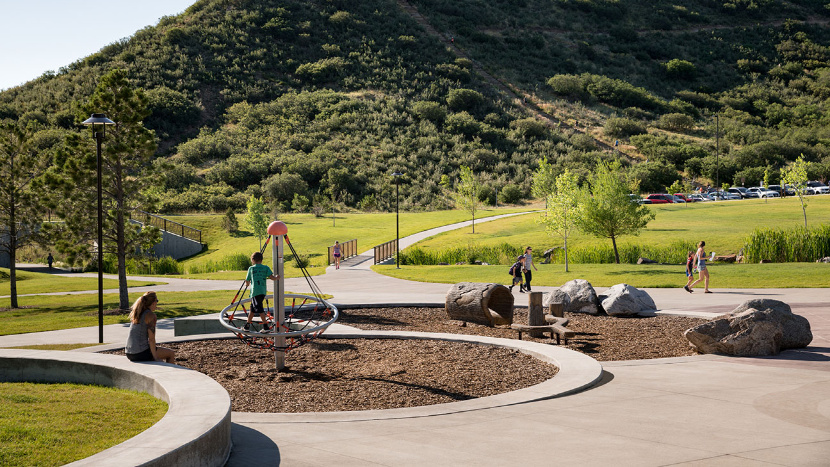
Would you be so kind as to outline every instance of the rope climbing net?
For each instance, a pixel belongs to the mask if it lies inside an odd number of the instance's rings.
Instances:
[[[220,312],[220,323],[250,347],[283,352],[300,347],[319,336],[339,318],[339,310],[324,299],[322,293],[303,264],[286,234],[285,242],[289,247],[298,268],[302,273],[311,291],[311,295],[299,294],[281,294],[285,304],[285,315],[281,326],[276,318],[276,313],[279,297],[274,298],[274,294],[266,295],[263,308],[266,315],[266,321],[253,319],[248,330],[245,325],[249,322],[249,314],[254,313],[251,304],[251,298],[237,300],[240,296],[244,296],[249,284],[244,281],[229,305]],[[259,252],[264,252],[273,237],[269,236]]]

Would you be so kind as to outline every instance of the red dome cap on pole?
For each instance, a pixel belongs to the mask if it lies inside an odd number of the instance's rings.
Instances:
[[[280,221],[273,221],[268,227],[266,232],[270,235],[287,235],[287,226],[284,222]]]

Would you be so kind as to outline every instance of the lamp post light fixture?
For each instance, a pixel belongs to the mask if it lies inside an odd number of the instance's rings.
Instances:
[[[399,191],[400,177],[404,174],[397,171],[392,174],[395,178],[396,182],[396,269],[400,269],[399,264]]]
[[[115,125],[115,122],[107,118],[105,114],[101,113],[93,113],[89,119],[85,120],[82,124],[90,126],[97,144],[97,156],[96,160],[97,172],[97,248],[98,292],[98,311],[99,333],[99,343],[103,343],[103,255],[102,241],[103,233],[102,181],[102,142],[105,135],[105,130],[107,125]]]

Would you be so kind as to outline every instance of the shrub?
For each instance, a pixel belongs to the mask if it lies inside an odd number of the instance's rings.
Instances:
[[[500,202],[507,204],[517,204],[522,201],[523,195],[522,191],[520,187],[516,185],[511,183],[506,185],[499,191],[498,198]]]
[[[666,130],[680,132],[688,131],[694,128],[694,120],[688,115],[681,113],[670,113],[661,116],[658,123],[659,127]]]
[[[746,238],[743,249],[745,260],[751,263],[767,260],[778,262],[800,262],[813,261],[830,255],[830,225],[825,224],[812,229],[807,229],[799,227],[790,230],[763,228],[758,228]]]
[[[222,220],[222,228],[229,233],[233,233],[237,232],[239,227],[237,218],[232,208],[229,207],[225,215]]]
[[[182,274],[184,270],[183,266],[177,261],[171,257],[167,256],[164,256],[151,264],[152,272],[155,274]]]
[[[604,132],[607,136],[617,138],[623,138],[635,135],[647,133],[647,129],[644,123],[627,118],[609,118],[604,125]]]
[[[694,64],[686,60],[677,59],[673,59],[663,65],[668,75],[673,78],[682,79],[690,79],[694,77],[696,73],[696,68]]]
[[[438,124],[444,121],[447,113],[447,109],[436,102],[428,101],[418,101],[413,104],[412,108],[413,112],[418,118],[428,120]]]
[[[522,137],[529,138],[536,138],[543,137],[547,134],[547,129],[543,123],[531,117],[527,118],[515,120],[510,123],[510,128],[513,129],[516,134]]]
[[[448,94],[447,103],[450,108],[454,110],[469,110],[474,108],[484,102],[484,96],[479,92],[474,90],[461,88],[462,89],[451,89]]]

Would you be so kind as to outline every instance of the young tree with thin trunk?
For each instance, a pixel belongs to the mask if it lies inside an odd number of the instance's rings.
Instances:
[[[565,256],[565,272],[569,272],[568,253],[568,238],[577,227],[582,208],[580,201],[581,196],[578,184],[578,175],[566,169],[563,173],[556,177],[552,191],[547,197],[547,209],[536,221],[545,226],[546,231],[550,236],[558,235],[563,239]]]
[[[531,192],[533,196],[544,199],[548,202],[548,196],[555,192],[557,178],[554,172],[554,166],[548,162],[547,158],[542,158],[538,160],[538,167],[533,174]]]
[[[31,128],[23,129],[16,123],[8,123],[0,124],[0,251],[6,252],[10,259],[10,308],[18,308],[16,265],[17,252],[19,248],[35,240],[42,213],[39,194],[34,188],[34,181],[48,169],[49,159],[46,151],[39,151],[32,142],[33,132]]]
[[[798,197],[802,208],[805,230],[807,227],[806,207],[807,203],[805,199],[808,179],[807,169],[809,163],[804,161],[802,155],[788,167],[782,170],[782,183],[790,185],[793,190]]]
[[[460,166],[460,178],[455,188],[453,196],[456,206],[471,213],[472,217],[472,233],[475,233],[475,215],[480,205],[479,194],[481,188],[481,184],[478,178],[473,172],[471,168],[464,166]]]
[[[152,210],[152,200],[148,190],[161,179],[149,171],[156,147],[155,134],[144,127],[143,121],[149,114],[145,93],[132,87],[124,70],[114,70],[103,76],[90,100],[82,109],[79,119],[94,113],[103,113],[117,124],[107,128],[102,150],[103,246],[104,253],[115,255],[119,282],[119,309],[126,310],[130,308],[126,272],[126,260],[142,251],[146,251],[161,240],[160,231],[154,227],[132,223],[129,218],[135,209]],[[68,259],[73,262],[91,259],[93,251],[89,247],[97,236],[97,153],[94,139],[86,131],[69,136],[67,142],[68,150],[56,158],[56,170],[49,182],[55,196],[52,203],[57,214],[64,220],[64,225],[48,228],[57,249],[67,254]]]
[[[252,232],[259,240],[261,250],[262,245],[262,240],[266,234],[268,223],[268,219],[266,215],[266,207],[261,198],[257,198],[252,195],[247,204],[247,214],[245,218],[246,225],[250,228]]]
[[[582,198],[581,203],[583,210],[578,222],[579,229],[584,232],[598,237],[611,239],[617,265],[620,262],[616,239],[624,235],[638,235],[641,229],[645,228],[649,221],[654,219],[655,215],[647,206],[641,205],[632,200],[629,194],[633,191],[620,174],[620,164],[616,162],[611,163],[601,162],[597,167],[589,179],[590,188]]]

